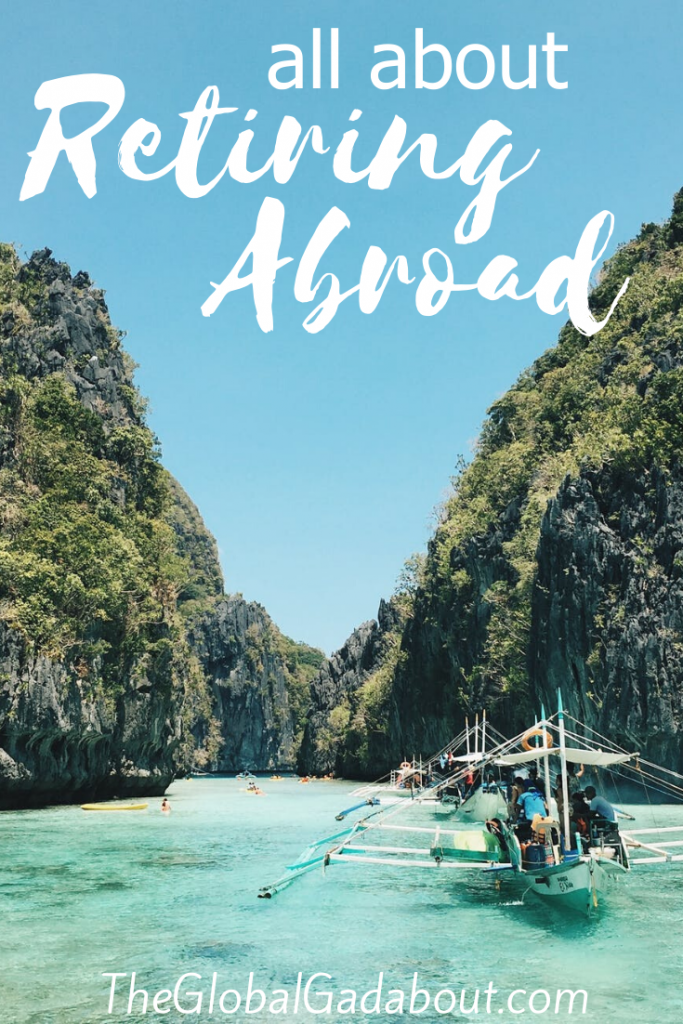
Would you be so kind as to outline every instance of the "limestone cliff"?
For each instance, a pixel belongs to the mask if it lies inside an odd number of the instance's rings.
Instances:
[[[237,598],[225,598],[216,545],[191,500],[161,465],[158,444],[144,421],[144,403],[133,383],[133,364],[121,346],[122,335],[112,327],[103,294],[83,272],[74,276],[45,249],[22,263],[11,246],[0,246],[0,808],[162,793],[176,773],[197,765],[231,766],[247,756],[256,769],[293,761],[309,679],[322,655],[283,637],[262,610]]]
[[[363,627],[379,657],[368,658],[367,644],[344,649],[323,668],[315,684],[303,747],[304,765],[378,776],[406,753],[432,751],[461,729],[464,714],[486,707],[504,732],[514,732],[532,720],[542,702],[553,708],[560,685],[570,712],[601,733],[681,770],[683,766],[683,379],[683,193],[677,194],[670,222],[647,225],[607,263],[590,298],[595,317],[603,318],[627,275],[631,282],[606,327],[589,340],[567,323],[556,347],[543,355],[489,411],[473,461],[460,467],[424,561],[416,565],[411,585],[396,597],[400,619]]]
[[[308,707],[310,680],[323,658],[321,652],[290,640],[279,631],[262,606],[233,595],[218,601],[193,621],[189,636],[191,645],[198,657],[211,688],[215,716],[220,724],[220,737],[208,766],[217,771],[292,769],[295,765],[302,734],[304,715]]]
[[[668,474],[656,467],[636,474],[605,470],[565,481],[549,505],[542,523],[529,653],[531,687],[551,706],[557,686],[563,686],[570,713],[610,737],[618,737],[628,748],[646,749],[655,761],[680,771],[683,767],[683,473],[677,463]]]

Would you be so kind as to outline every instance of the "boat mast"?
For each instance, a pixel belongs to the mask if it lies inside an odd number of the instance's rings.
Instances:
[[[486,710],[484,709],[482,713],[482,725],[481,729],[482,743],[482,747],[481,751],[482,755],[485,755],[485,744],[486,722]]]
[[[545,753],[543,758],[544,762],[544,775],[546,794],[546,798],[548,814],[551,814],[552,796],[550,780],[549,757],[547,753],[547,746],[544,735],[543,740]],[[544,705],[542,703],[541,708],[542,729],[545,731],[546,727],[546,718]]]
[[[475,748],[474,751],[475,757],[479,752],[478,746],[479,738],[479,713],[477,712],[475,716],[474,739],[474,744]]]
[[[536,766],[536,778],[538,779],[540,769],[539,746],[539,736],[537,735],[534,738],[534,745],[536,753],[535,768]],[[537,718],[535,718],[534,723],[534,730],[537,734],[539,724]]]
[[[469,758],[470,752],[470,732],[468,718],[466,715],[465,720],[466,739],[467,749],[467,754]]]
[[[561,691],[558,686],[558,717],[560,748],[562,789],[563,797],[563,819],[565,842],[565,851],[571,849],[570,822],[568,785],[566,752],[565,729],[563,709],[562,704]]]

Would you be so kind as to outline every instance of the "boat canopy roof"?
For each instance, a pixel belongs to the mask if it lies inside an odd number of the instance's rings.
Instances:
[[[630,753],[622,753],[610,751],[605,751],[597,749],[585,749],[566,747],[565,752],[566,759],[570,762],[577,764],[585,764],[599,766],[603,767],[627,762],[635,755]]]
[[[601,767],[624,763],[635,755],[628,753],[622,753],[592,749],[573,748],[567,747],[565,751],[566,760],[575,764],[586,764]],[[533,750],[504,755],[496,759],[496,765],[511,766],[527,763],[538,760],[541,756],[561,756],[561,749],[557,747],[539,747]]]

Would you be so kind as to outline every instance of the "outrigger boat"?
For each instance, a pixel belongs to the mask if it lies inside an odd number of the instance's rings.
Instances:
[[[353,805],[337,815],[337,820],[342,821],[351,812],[380,804],[385,807],[421,796],[421,803],[431,809],[436,817],[446,817],[455,814],[458,820],[470,822],[483,822],[494,816],[507,813],[507,796],[500,780],[490,771],[486,780],[482,782],[482,768],[487,762],[486,743],[487,731],[486,714],[484,710],[480,721],[477,713],[474,726],[470,726],[466,717],[464,730],[445,747],[435,753],[427,760],[420,759],[405,760],[387,776],[354,790],[351,795],[358,799]],[[503,741],[504,737],[497,733],[498,740]]]
[[[570,816],[569,765],[588,765],[620,775],[628,768],[645,784],[683,800],[683,776],[641,760],[638,754],[626,751],[573,719],[574,727],[569,729],[560,698],[557,714],[546,719],[544,712],[537,726],[487,751],[481,768],[518,769],[534,762],[543,770],[546,794],[551,793],[550,764],[559,762],[558,798],[561,802],[561,822],[557,816],[537,814],[531,822],[514,822],[506,813],[489,818],[483,827],[454,829],[403,822],[403,818],[433,798],[437,791],[463,779],[469,770],[469,762],[451,777],[414,796],[413,800],[382,807],[373,796],[365,802],[371,806],[360,820],[308,847],[276,882],[259,890],[259,898],[270,898],[306,872],[345,863],[381,867],[436,870],[456,879],[459,872],[475,873],[495,879],[497,886],[509,878],[561,910],[592,914],[612,885],[630,871],[631,865],[668,863],[683,860],[683,855],[670,852],[683,844],[683,839],[652,840],[653,834],[683,832],[683,827],[620,831],[617,821],[591,816],[583,835]],[[642,852],[646,855],[629,859],[630,850]],[[597,741],[587,742],[585,733],[591,733]]]
[[[479,749],[479,730],[478,715],[475,719],[474,736],[474,751],[470,752],[468,735],[466,755],[454,758],[455,763],[465,763],[473,777],[478,770],[481,780],[479,785],[473,787],[471,792],[465,794],[465,798],[455,810],[455,819],[462,822],[481,822],[500,817],[507,817],[508,809],[508,800],[500,779],[497,780],[490,771],[484,779],[484,770],[487,765],[486,748],[486,710],[482,711],[481,731],[481,749]],[[499,740],[505,740],[499,733]]]

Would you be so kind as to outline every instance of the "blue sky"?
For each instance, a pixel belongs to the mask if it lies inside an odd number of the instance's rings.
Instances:
[[[219,543],[227,589],[264,604],[285,633],[332,650],[390,594],[405,558],[424,547],[459,454],[468,454],[487,407],[530,361],[553,343],[565,315],[550,318],[530,303],[487,302],[476,295],[454,295],[440,315],[424,319],[414,308],[414,290],[392,282],[377,310],[367,317],[351,299],[323,332],[310,336],[301,325],[310,309],[292,298],[296,262],[318,222],[334,204],[346,212],[352,228],[336,243],[324,267],[352,286],[370,244],[407,257],[414,274],[425,251],[437,245],[451,256],[458,281],[474,281],[489,259],[502,252],[516,257],[529,288],[550,259],[573,250],[588,219],[605,208],[616,216],[613,244],[626,240],[646,221],[667,217],[672,195],[683,183],[683,70],[680,63],[683,9],[678,0],[575,2],[425,0],[420,5],[402,0],[279,3],[263,0],[94,4],[38,0],[30,5],[5,5],[0,122],[0,236],[28,252],[47,245],[75,271],[84,268],[107,292],[112,320],[128,332],[126,346],[140,365],[137,382],[150,401],[150,423],[161,439],[165,463],[195,500]],[[336,181],[328,158],[306,153],[289,184],[276,184],[270,174],[248,186],[224,178],[207,197],[192,200],[179,193],[172,175],[151,183],[132,182],[117,168],[117,147],[124,130],[140,116],[158,124],[164,135],[153,168],[174,158],[185,121],[179,120],[208,84],[219,86],[222,104],[240,109],[212,132],[203,154],[201,176],[206,181],[221,167],[250,107],[257,109],[252,167],[267,157],[283,115],[320,126],[334,149],[354,108],[362,109],[357,165],[370,158],[395,114],[407,120],[409,141],[423,132],[436,132],[444,159],[455,160],[481,123],[495,117],[512,130],[513,170],[541,151],[532,169],[501,193],[489,234],[472,246],[455,247],[452,229],[474,192],[455,180],[429,182],[409,159],[384,193]],[[116,120],[95,139],[98,193],[87,199],[62,155],[44,193],[20,204],[18,197],[28,161],[46,118],[32,103],[37,88],[46,80],[90,71],[117,75],[126,87],[126,101]],[[558,76],[571,84],[562,92],[545,85],[542,61],[537,90],[509,91],[497,80],[485,90],[468,91],[454,80],[437,92],[411,87],[414,28],[453,53],[469,43],[486,44],[499,59],[502,44],[510,44],[513,64],[551,31],[570,51],[558,56]],[[229,296],[210,319],[199,308],[247,246],[264,196],[278,197],[286,208],[282,251],[297,258],[276,279],[273,334],[260,332],[248,290]],[[304,90],[276,91],[267,82],[272,44],[297,43],[309,60],[313,27],[340,31],[340,89],[311,90],[308,63]],[[407,89],[378,91],[370,83],[374,44],[401,44],[409,55]],[[64,121],[71,132],[84,128],[90,113],[72,110]]]

